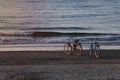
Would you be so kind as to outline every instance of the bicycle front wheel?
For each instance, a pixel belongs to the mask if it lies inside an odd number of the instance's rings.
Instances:
[[[100,47],[96,46],[95,49],[95,57],[98,58],[99,58],[100,54]]]
[[[78,44],[75,50],[74,50],[76,54],[80,56],[82,53],[82,47],[80,43],[79,46]]]
[[[71,48],[70,43],[66,43],[64,46],[64,50],[65,54],[69,54],[67,55],[71,54],[72,49]]]

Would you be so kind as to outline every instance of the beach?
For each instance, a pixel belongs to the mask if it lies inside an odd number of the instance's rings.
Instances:
[[[120,0],[0,0],[0,80],[120,80]],[[65,43],[74,43],[77,41],[82,44],[83,50],[81,57],[75,54],[68,55],[64,54],[64,47]],[[98,43],[100,46],[100,57],[95,59],[95,56],[89,56],[89,51],[91,43]]]
[[[120,80],[120,50],[101,50],[101,53],[100,58],[96,59],[94,56],[90,57],[88,53],[90,52],[88,50],[84,50],[81,56],[77,56],[76,54],[67,55],[62,51],[1,51],[0,54],[0,79],[3,80]]]
[[[77,56],[76,54],[67,55],[63,52],[65,51],[1,51],[0,54],[0,65],[47,65],[51,64],[49,65],[54,64],[52,65],[56,64],[54,65],[59,64],[114,64],[112,63],[116,64],[120,64],[120,50],[101,50],[101,52],[99,53],[101,53],[99,58],[97,60],[94,56],[94,54],[91,58],[89,55],[89,50],[85,50],[83,51],[81,56]]]

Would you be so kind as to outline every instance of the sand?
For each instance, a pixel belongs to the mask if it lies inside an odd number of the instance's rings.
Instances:
[[[75,54],[69,55],[65,55],[63,51],[6,51],[0,52],[0,80],[120,80],[120,50],[102,50],[101,53],[100,58],[96,59],[94,56],[90,57],[88,53],[90,51],[84,50],[82,56],[78,56]]]

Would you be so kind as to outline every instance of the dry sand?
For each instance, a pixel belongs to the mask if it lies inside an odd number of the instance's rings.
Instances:
[[[101,55],[99,59],[96,59],[93,55],[91,58],[88,54],[88,51],[83,51],[83,52],[82,56],[78,56],[74,54],[70,55],[65,55],[63,51],[12,51],[6,52],[8,51],[0,52],[0,80],[120,80],[120,50],[102,50],[101,53]]]

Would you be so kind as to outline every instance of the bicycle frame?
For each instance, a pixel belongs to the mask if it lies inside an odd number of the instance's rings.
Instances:
[[[68,42],[66,43],[65,44],[64,48],[65,54],[70,54],[74,52],[78,55],[81,55],[82,48],[81,43],[77,42],[71,42],[71,37],[70,37]]]

